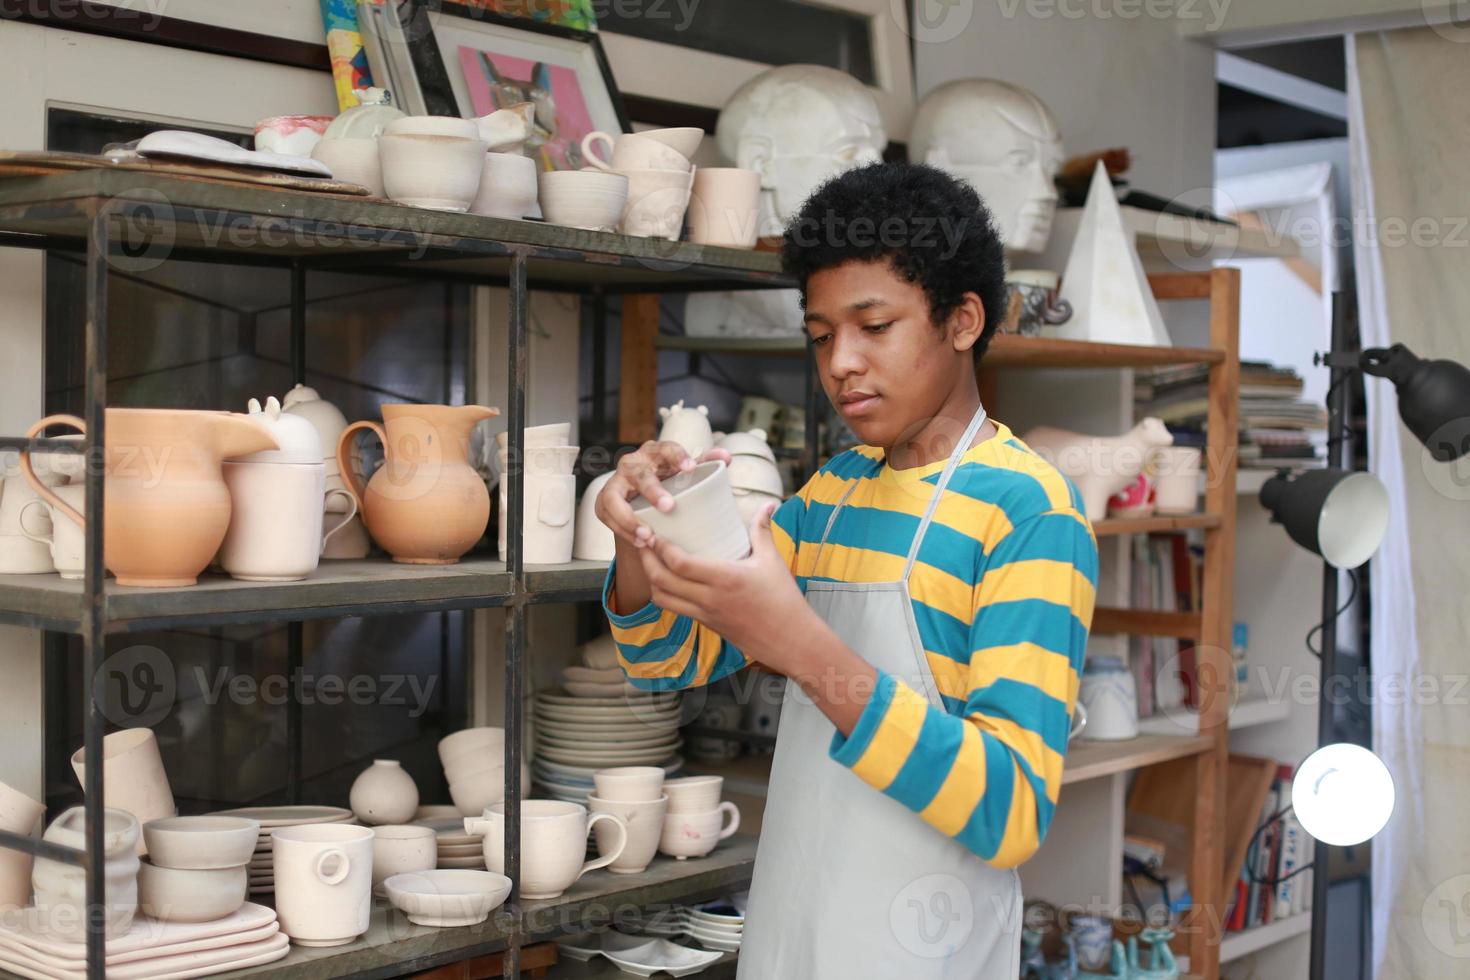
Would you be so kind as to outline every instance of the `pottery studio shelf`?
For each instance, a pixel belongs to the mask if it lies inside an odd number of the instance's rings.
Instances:
[[[522,946],[603,926],[636,910],[708,900],[749,887],[757,841],[736,834],[705,858],[681,861],[659,856],[645,872],[637,875],[615,875],[602,871],[590,873],[558,899],[524,902],[521,916]],[[263,966],[221,975],[222,980],[250,977],[269,977],[273,980],[327,980],[343,976],[371,980],[417,973],[505,949],[509,935],[507,916],[498,914],[478,926],[443,929],[416,926],[382,900],[375,900],[369,932],[351,944],[327,948],[293,947],[285,959]]]
[[[290,266],[298,261],[320,271],[340,270],[366,275],[378,273],[502,285],[509,282],[513,257],[525,254],[530,289],[559,291],[658,292],[790,286],[776,254],[582,230],[543,223],[429,211],[370,198],[287,190],[235,183],[100,169],[0,180],[0,244],[52,248],[84,245],[94,209],[105,207],[117,216],[109,232],[116,242],[125,225],[134,235],[148,234],[152,249],[167,258]],[[142,240],[128,240],[130,247],[141,248]]]
[[[155,589],[124,587],[109,579],[105,596],[107,628],[112,632],[405,613],[417,613],[501,605],[513,595],[512,580],[502,561],[470,558],[451,565],[408,565],[381,559],[326,561],[304,581],[279,583],[242,582],[220,575],[204,575],[197,586]],[[82,583],[54,575],[0,576],[0,622],[64,632],[79,632],[84,601]],[[564,565],[526,566],[525,589],[531,602],[591,601],[599,598],[607,568],[606,563],[577,561]]]

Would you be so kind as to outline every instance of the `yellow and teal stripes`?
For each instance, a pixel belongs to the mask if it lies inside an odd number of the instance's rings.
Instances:
[[[1097,582],[1097,549],[1075,488],[997,422],[998,434],[966,452],[925,538],[908,583],[919,633],[944,709],[885,673],[851,736],[835,735],[830,754],[875,788],[911,808],[931,825],[997,866],[1015,866],[1033,854],[1049,828],[1058,793]],[[808,581],[881,582],[901,578],[908,550],[943,464],[894,472],[875,448],[861,447],[835,458],[775,513],[774,538],[803,590]],[[604,596],[622,664],[633,684],[649,690],[679,689],[710,683],[747,665],[744,654],[701,625],[650,606],[624,617],[611,614],[612,573]],[[851,486],[852,492],[818,555],[818,544],[834,508]]]

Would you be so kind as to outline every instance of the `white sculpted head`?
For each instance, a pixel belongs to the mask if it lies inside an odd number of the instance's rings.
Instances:
[[[720,114],[715,135],[722,155],[736,166],[757,171],[762,175],[761,235],[778,235],[808,196],[824,180],[847,169],[880,161],[887,139],[875,97],[862,83],[842,71],[818,65],[788,65],[773,68],[750,80],[735,93]]]
[[[920,102],[910,133],[908,147],[911,161],[931,164],[971,183],[992,211],[1008,250],[1038,252],[1046,247],[1058,199],[1053,180],[1063,161],[1060,135],[1053,115],[1033,92],[1004,82],[988,79],[965,79],[946,83],[930,91]]]

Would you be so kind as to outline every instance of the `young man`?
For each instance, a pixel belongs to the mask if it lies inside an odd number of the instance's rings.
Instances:
[[[598,513],[618,537],[604,600],[625,671],[639,688],[669,690],[708,684],[753,662],[788,677],[738,971],[745,978],[1012,978],[1018,975],[1021,899],[1015,867],[1035,853],[1052,819],[1093,606],[1097,567],[1096,545],[1075,489],[982,408],[974,372],[1007,304],[1002,246],[984,205],[970,187],[926,166],[872,165],[835,177],[816,191],[788,228],[782,258],[802,290],[806,326],[824,391],[864,445],[833,458],[793,499],[756,517],[751,556],[739,562],[704,561],[658,538],[635,518],[628,501],[642,493],[667,512],[674,502],[658,481],[695,465],[677,445],[650,443],[625,458],[598,500]]]

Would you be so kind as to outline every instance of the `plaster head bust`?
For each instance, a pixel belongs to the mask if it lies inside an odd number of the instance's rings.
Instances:
[[[808,196],[824,179],[854,167],[880,161],[887,139],[875,97],[860,81],[837,69],[814,65],[789,65],[772,68],[747,82],[733,95],[720,114],[715,135],[721,155],[736,166],[760,172],[762,183],[761,236],[780,234]]]
[[[930,91],[919,103],[907,145],[911,161],[931,164],[971,184],[991,209],[1008,250],[1038,252],[1045,248],[1055,214],[1058,196],[1052,179],[1063,161],[1060,134],[1051,112],[1034,93],[1014,85],[992,79],[964,79],[943,84]]]

